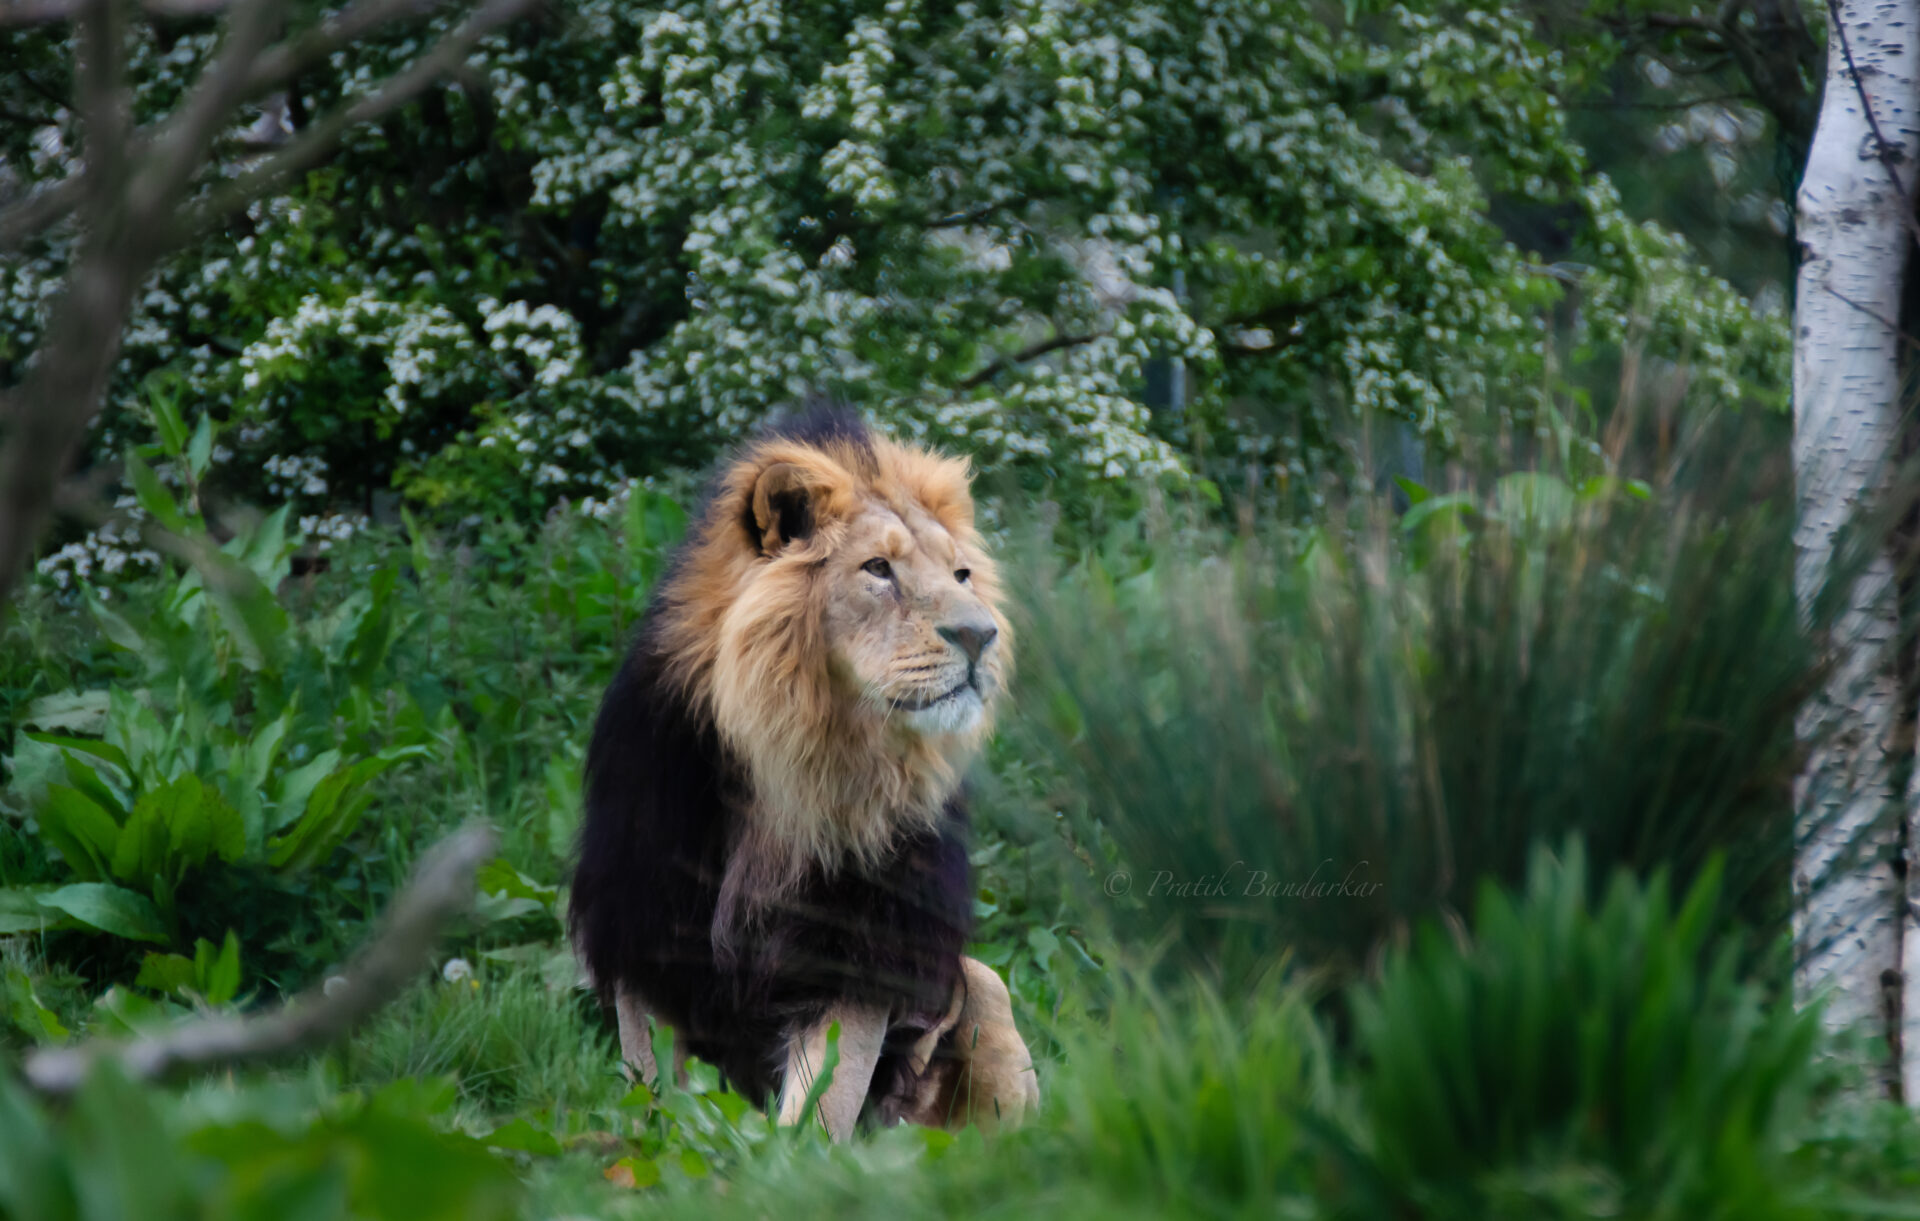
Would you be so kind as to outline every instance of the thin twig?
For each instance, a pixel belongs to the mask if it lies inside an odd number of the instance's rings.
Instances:
[[[312,122],[279,151],[262,159],[241,175],[185,209],[180,237],[184,241],[254,200],[275,192],[320,161],[332,150],[345,130],[384,116],[459,68],[476,42],[516,18],[538,0],[491,0],[423,57],[381,84],[374,92]]]
[[[1032,345],[1014,354],[997,358],[980,370],[957,383],[956,390],[967,391],[986,384],[1010,367],[1028,362],[1061,349],[1083,345],[1105,337],[1105,332],[1086,334],[1061,334]]]
[[[103,400],[134,294],[158,261],[196,233],[321,160],[349,126],[379,117],[426,89],[435,75],[458,71],[475,42],[533,5],[538,0],[492,0],[372,94],[319,121],[280,151],[197,202],[187,199],[236,107],[287,86],[291,76],[389,22],[428,16],[447,0],[361,0],[320,24],[275,46],[289,9],[288,0],[231,0],[224,35],[212,62],[171,115],[148,128],[131,130],[116,29],[123,0],[72,0],[82,51],[75,90],[88,141],[84,171],[0,213],[0,250],[25,240],[72,211],[80,211],[79,235],[64,285],[53,300],[34,364],[23,383],[0,390],[0,416],[8,425],[0,456],[0,606],[4,606],[38,542],[59,479],[78,455]]]
[[[13,249],[61,219],[77,206],[86,188],[84,174],[75,174],[38,189],[0,213],[0,251]]]
[[[75,19],[85,0],[0,0],[0,28],[42,24]],[[227,7],[230,0],[140,0],[140,7],[153,15],[167,17],[187,17],[211,15]]]
[[[461,830],[431,850],[389,913],[383,930],[356,960],[322,986],[270,1012],[251,1017],[212,1017],[122,1043],[98,1040],[73,1048],[45,1048],[28,1057],[24,1069],[27,1082],[41,1093],[63,1097],[78,1090],[95,1064],[108,1059],[134,1080],[154,1080],[207,1069],[237,1067],[320,1048],[336,1042],[385,1005],[418,974],[449,922],[472,905],[475,871],[497,851],[492,831],[476,826]]]
[[[1903,331],[1897,324],[1869,306],[1846,295],[1826,284],[1821,284],[1823,289],[1850,307],[1882,325],[1895,335],[1898,340],[1910,347],[1920,349],[1920,339],[1916,339]]]
[[[1025,196],[1013,196],[1008,198],[986,204],[966,212],[960,212],[930,219],[922,223],[922,227],[928,230],[969,226],[980,223],[1002,210],[1025,202]]]

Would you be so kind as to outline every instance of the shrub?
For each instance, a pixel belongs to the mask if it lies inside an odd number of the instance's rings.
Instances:
[[[1715,403],[1783,398],[1787,331],[1698,266],[1683,241],[1631,217],[1568,131],[1565,57],[1541,40],[1522,6],[1358,5],[1341,17],[1299,0],[1094,7],[999,0],[955,8],[864,0],[821,8],[698,0],[658,6],[589,0],[485,40],[465,79],[348,136],[339,155],[161,269],[139,298],[98,445],[104,459],[156,427],[145,395],[159,384],[233,426],[214,452],[221,486],[350,526],[393,490],[451,513],[526,516],[566,497],[604,499],[628,479],[699,464],[775,403],[821,385],[852,395],[902,431],[962,447],[1079,507],[1129,497],[1137,480],[1189,470],[1279,473],[1297,489],[1348,463],[1341,423],[1351,411],[1386,414],[1443,446],[1479,411],[1555,426],[1583,401],[1557,382],[1563,363],[1605,362],[1632,335]],[[75,171],[80,117],[61,106],[72,64],[58,33],[21,33],[9,160],[27,190]],[[56,230],[0,269],[0,384],[24,368],[74,235]],[[135,113],[151,115],[216,48],[211,22],[128,30]],[[321,113],[399,63],[412,41],[371,38],[300,82],[290,118]],[[1144,401],[1178,360],[1184,409],[1155,413]]]
[[[1794,713],[1816,670],[1796,619],[1783,514],[1767,504],[1721,512],[1676,491],[1651,500],[1618,483],[1580,487],[1526,472],[1504,478],[1490,493],[1427,497],[1395,523],[1368,518],[1349,529],[1297,530],[1275,523],[1230,537],[1161,520],[1144,542],[1090,555],[1041,589],[1023,651],[1028,678],[1022,732],[1063,766],[1083,798],[1083,837],[1118,854],[1095,865],[1096,903],[1141,939],[1175,936],[1188,961],[1233,973],[1258,969],[1287,949],[1316,968],[1355,970],[1384,936],[1437,912],[1461,911],[1481,878],[1518,882],[1533,844],[1581,833],[1596,871],[1669,869],[1689,881],[1715,850],[1727,853],[1728,901],[1760,928],[1785,917]]]
[[[1644,886],[1617,874],[1600,903],[1589,906],[1587,863],[1577,845],[1560,861],[1538,850],[1520,898],[1483,886],[1470,938],[1456,939],[1435,923],[1422,927],[1409,950],[1392,952],[1380,980],[1354,994],[1361,1139],[1377,1172],[1378,1205],[1357,1215],[1406,1210],[1425,1216],[1508,1217],[1764,1218],[1808,1215],[1781,1173],[1788,1127],[1805,1095],[1818,1015],[1764,1002],[1761,991],[1738,979],[1735,952],[1714,942],[1718,870],[1706,869],[1676,911],[1660,878]]]

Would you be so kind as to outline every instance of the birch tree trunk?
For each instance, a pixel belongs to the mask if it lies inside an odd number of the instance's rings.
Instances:
[[[1828,40],[1828,70],[1820,114],[1798,200],[1798,236],[1805,249],[1797,286],[1793,382],[1796,489],[1796,591],[1806,611],[1827,577],[1839,530],[1883,491],[1896,456],[1901,408],[1898,320],[1902,278],[1911,246],[1909,189],[1920,130],[1920,0],[1839,0]],[[1880,1067],[1884,1084],[1920,1101],[1920,997],[1909,996],[1920,977],[1920,932],[1914,931],[1909,899],[1920,896],[1920,867],[1900,873],[1894,862],[1916,842],[1906,821],[1913,817],[1894,790],[1893,733],[1900,719],[1894,652],[1900,631],[1892,558],[1883,551],[1854,580],[1832,639],[1833,677],[1802,712],[1798,732],[1812,752],[1795,788],[1797,992],[1802,1001],[1824,995],[1828,1028],[1887,1037],[1892,1056]]]

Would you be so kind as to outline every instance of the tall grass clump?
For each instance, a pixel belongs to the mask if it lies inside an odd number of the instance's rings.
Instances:
[[[1258,521],[1231,532],[1163,517],[1135,543],[1101,552],[1037,583],[1025,657],[1024,733],[1062,766],[1084,804],[1085,828],[1116,853],[1095,867],[1096,900],[1135,938],[1174,938],[1177,961],[1232,973],[1259,968],[1283,950],[1336,973],[1358,968],[1382,939],[1433,913],[1463,913],[1481,878],[1519,882],[1532,845],[1582,837],[1595,874],[1668,868],[1685,885],[1715,852],[1725,854],[1727,904],[1752,927],[1782,928],[1788,899],[1795,711],[1819,678],[1816,660],[1796,619],[1786,505],[1522,472],[1477,491],[1418,496],[1403,517],[1356,513],[1349,523],[1304,530]]]
[[[1598,903],[1589,903],[1586,861],[1576,845],[1561,862],[1540,849],[1519,897],[1485,885],[1469,940],[1461,944],[1435,924],[1425,925],[1409,950],[1392,953],[1378,982],[1358,989],[1355,1002],[1359,1126],[1375,1172],[1367,1214],[1475,1218],[1506,1217],[1766,1218],[1808,1215],[1784,1176],[1785,1124],[1804,1103],[1818,1016],[1766,1001],[1738,975],[1735,952],[1711,936],[1719,879],[1711,866],[1675,908],[1663,878],[1644,886],[1618,873]]]

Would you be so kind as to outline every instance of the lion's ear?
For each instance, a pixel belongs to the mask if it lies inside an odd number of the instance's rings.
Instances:
[[[814,493],[807,480],[806,472],[798,465],[783,462],[770,465],[759,474],[751,494],[750,509],[752,531],[762,552],[768,555],[775,554],[789,543],[805,539],[812,534],[816,524]]]

